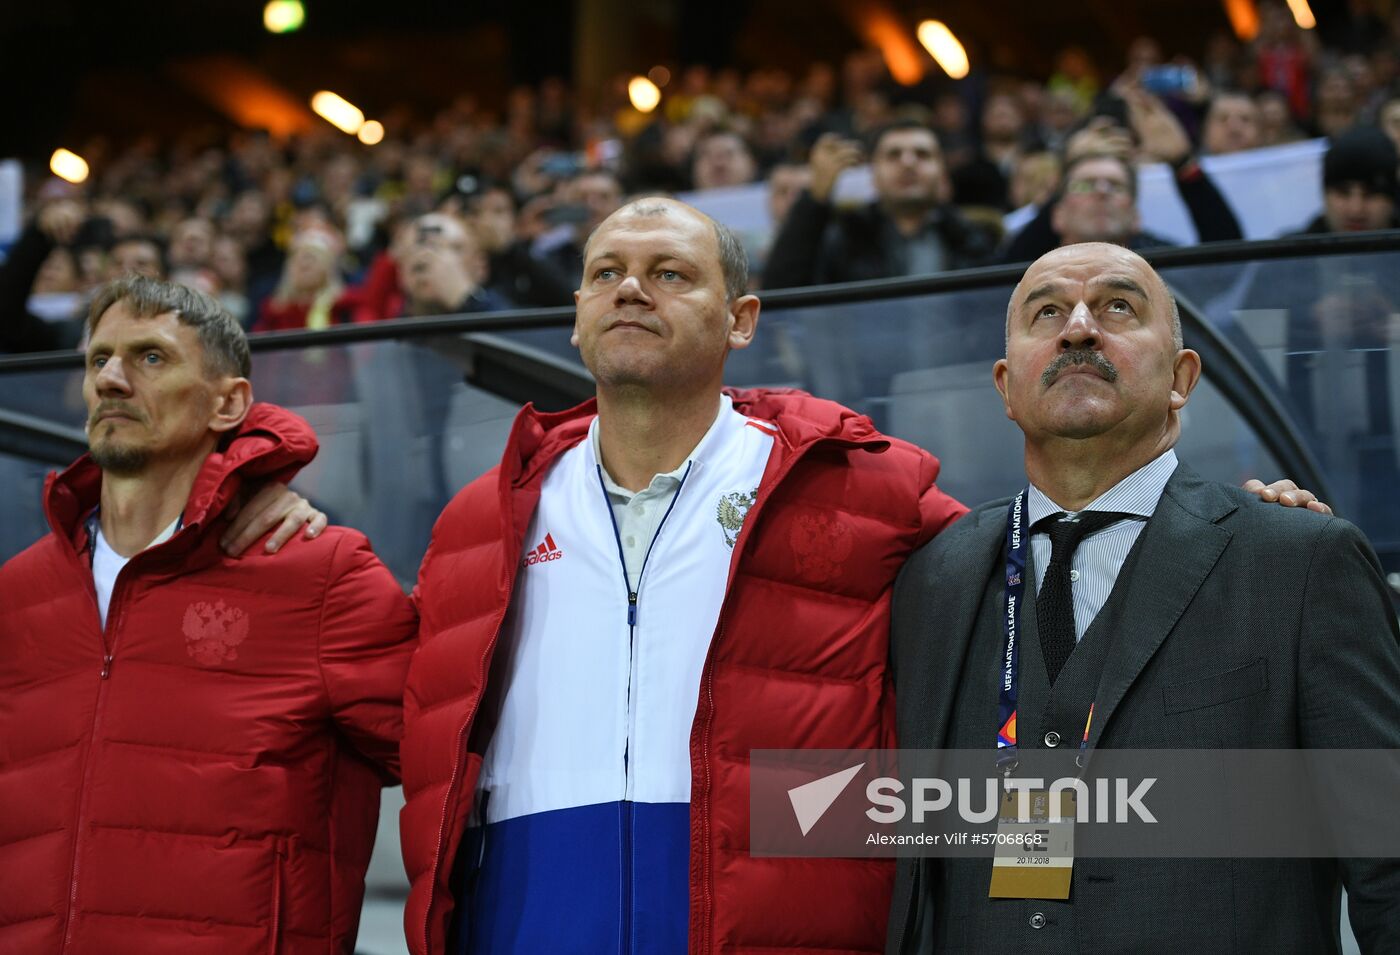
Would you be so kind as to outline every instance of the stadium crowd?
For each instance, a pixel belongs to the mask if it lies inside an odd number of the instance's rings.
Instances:
[[[1142,230],[1135,205],[1135,163],[1168,162],[1202,240],[1240,238],[1240,226],[1195,159],[1320,136],[1352,138],[1325,174],[1329,211],[1308,230],[1379,229],[1395,225],[1395,142],[1400,142],[1400,11],[1386,23],[1359,2],[1323,36],[1298,28],[1282,3],[1261,6],[1259,35],[1246,45],[1223,33],[1208,38],[1197,61],[1171,56],[1148,36],[1130,44],[1120,74],[1104,75],[1082,49],[1063,49],[1049,78],[982,76],[958,84],[897,86],[874,50],[852,53],[840,67],[815,62],[799,77],[780,70],[684,69],[667,81],[659,109],[644,115],[629,105],[623,79],[591,105],[558,80],[514,90],[502,104],[486,104],[465,95],[425,122],[403,111],[386,117],[387,138],[371,148],[326,127],[281,143],[258,131],[199,130],[171,143],[85,144],[95,175],[80,188],[46,176],[28,176],[28,222],[0,270],[0,352],[73,347],[90,294],[105,280],[128,271],[169,278],[216,295],[249,330],[320,329],[338,323],[572,303],[587,234],[630,195],[705,191],[766,181],[770,230],[744,234],[757,282],[766,288],[934,272],[998,261],[1027,261],[1065,241],[1104,239],[1140,249],[1165,241]],[[842,171],[869,162],[875,198],[865,207],[842,203],[833,186]],[[1031,206],[1025,227],[1007,235],[1004,215]]]

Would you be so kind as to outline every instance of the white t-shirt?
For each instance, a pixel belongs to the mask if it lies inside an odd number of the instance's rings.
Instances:
[[[92,564],[92,570],[102,625],[105,629],[112,593],[119,573],[131,558],[124,557],[113,550],[104,538],[99,522],[96,528]],[[148,549],[169,540],[179,528],[182,519],[178,517],[142,550]]]

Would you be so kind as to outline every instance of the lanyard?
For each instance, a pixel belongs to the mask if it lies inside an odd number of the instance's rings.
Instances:
[[[1026,525],[1026,503],[1029,487],[1019,492],[1008,507],[1006,544],[1004,638],[1001,666],[1002,672],[999,690],[999,726],[996,738],[997,768],[1010,776],[1018,762],[1017,727],[1017,706],[1019,686],[1019,619],[1025,593],[1026,561],[1031,536]],[[1081,760],[1087,747],[1094,709],[1091,703],[1080,745]]]
[[[1022,489],[1008,507],[1005,580],[1004,644],[1001,659],[1002,673],[999,690],[999,726],[996,739],[998,768],[1009,774],[1017,764],[1017,730],[1016,723],[1019,676],[1019,613],[1025,591],[1026,558],[1030,536],[1025,525],[1025,506],[1028,489]]]
[[[624,550],[615,512],[607,488],[601,463],[597,465],[599,484],[615,535],[625,588],[628,595],[627,623],[630,630],[636,627],[642,578],[651,553],[665,523],[675,506],[684,483],[695,462],[690,460],[673,493],[671,500],[656,529],[644,555],[642,563],[638,571],[635,589],[628,575]]]

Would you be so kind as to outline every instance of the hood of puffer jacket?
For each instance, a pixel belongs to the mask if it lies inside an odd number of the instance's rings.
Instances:
[[[218,519],[247,479],[286,482],[315,457],[319,447],[313,428],[299,415],[268,403],[254,403],[240,428],[227,438],[206,459],[193,484],[183,515],[183,528],[202,528]],[[80,550],[85,542],[84,520],[100,502],[102,473],[90,454],[85,454],[62,473],[51,473],[46,481],[44,493],[45,513],[51,528],[62,539],[72,542]]]
[[[878,453],[889,447],[890,441],[879,433],[868,417],[829,400],[821,399],[796,389],[747,389],[725,388],[723,392],[732,398],[735,410],[747,416],[770,421],[778,426],[780,440],[792,451],[819,440],[835,440]],[[561,412],[538,412],[532,404],[526,405],[515,421],[502,464],[506,478],[514,485],[526,484],[538,469],[551,463],[560,453],[583,439],[597,411],[596,398]]]

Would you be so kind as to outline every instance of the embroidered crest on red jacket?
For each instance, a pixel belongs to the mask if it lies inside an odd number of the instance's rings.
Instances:
[[[841,575],[846,560],[852,552],[854,542],[850,526],[831,515],[815,514],[803,514],[795,518],[790,535],[790,542],[798,575],[813,583],[823,583],[834,579]]]
[[[188,654],[199,664],[210,666],[238,659],[236,647],[246,639],[249,629],[249,617],[243,609],[226,605],[221,599],[212,603],[201,601],[191,603],[186,609],[183,620],[183,629]]]

